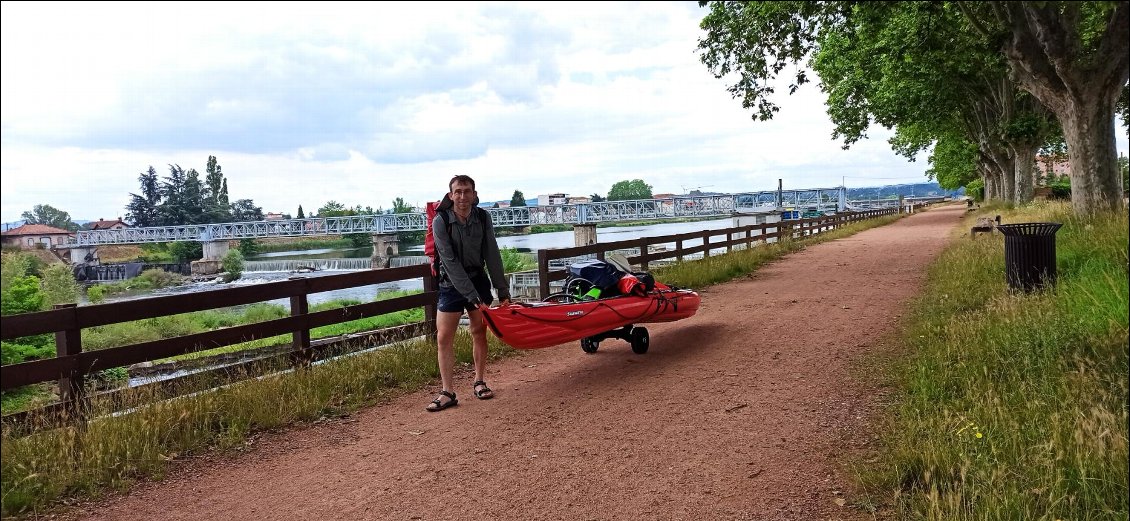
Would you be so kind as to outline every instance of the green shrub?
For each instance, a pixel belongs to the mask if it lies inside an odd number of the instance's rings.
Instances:
[[[69,266],[60,263],[50,265],[43,270],[43,278],[41,285],[45,300],[45,306],[49,308],[56,304],[77,303],[81,288],[75,280],[72,270]]]
[[[40,279],[34,276],[24,276],[14,277],[0,297],[0,314],[5,316],[15,314],[39,311],[43,310],[45,305],[45,298],[40,287]]]
[[[238,250],[242,253],[245,258],[253,256],[260,252],[260,248],[257,241],[252,238],[248,238],[244,239],[240,239]]]
[[[225,272],[224,281],[229,282],[240,278],[244,268],[244,257],[242,253],[238,250],[229,250],[222,259],[221,266]]]
[[[144,285],[146,289],[156,289],[178,285],[184,282],[185,277],[175,273],[167,272],[159,268],[155,268],[144,271],[135,278],[136,282]]]
[[[11,283],[17,278],[31,275],[38,276],[42,265],[38,258],[20,251],[14,252],[6,252],[0,255],[0,291],[6,291]]]
[[[168,246],[168,251],[170,255],[179,262],[188,262],[201,259],[203,256],[203,248],[202,243],[193,241],[186,241],[182,242],[175,242]]]
[[[98,304],[104,302],[106,295],[105,288],[101,285],[95,284],[87,288],[87,299],[93,304]]]
[[[19,343],[0,342],[0,363],[6,365],[52,357],[55,353],[55,345],[43,345],[39,346]]]
[[[529,270],[536,267],[536,262],[527,254],[521,253],[516,248],[506,247],[502,247],[500,251],[503,264],[504,273],[510,273]]]

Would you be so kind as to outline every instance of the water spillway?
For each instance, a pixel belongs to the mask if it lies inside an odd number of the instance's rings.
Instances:
[[[261,272],[291,272],[314,271],[356,271],[372,269],[372,261],[368,258],[328,258],[326,259],[294,259],[272,260],[249,260],[244,262],[244,272],[248,273]],[[403,256],[391,258],[390,267],[397,267],[420,264],[426,264],[429,259],[425,256]]]

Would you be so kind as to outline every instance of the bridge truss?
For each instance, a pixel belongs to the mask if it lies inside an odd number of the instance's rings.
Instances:
[[[843,187],[796,190],[785,190],[697,196],[682,196],[660,199],[486,209],[496,226],[525,226],[541,224],[591,224],[609,222],[696,217],[729,216],[736,212],[768,211],[788,207],[799,210],[842,211],[849,207]],[[425,213],[400,213],[317,218],[136,228],[77,232],[75,241],[60,247],[82,247],[102,245],[190,241],[208,242],[224,240],[353,234],[357,233],[384,234],[426,230]]]

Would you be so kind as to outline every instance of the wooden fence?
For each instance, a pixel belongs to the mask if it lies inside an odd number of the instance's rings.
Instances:
[[[0,338],[6,340],[54,332],[57,354],[54,358],[0,366],[0,389],[7,390],[25,385],[58,380],[61,408],[77,415],[87,395],[85,380],[93,372],[286,334],[292,334],[290,353],[293,366],[307,366],[312,359],[310,332],[312,328],[421,307],[425,310],[424,327],[429,336],[434,336],[437,291],[428,265],[413,265],[404,267],[289,280],[227,289],[79,307],[74,304],[59,305],[53,310],[4,317]],[[85,328],[281,299],[290,298],[291,316],[278,319],[119,347],[90,351],[82,349],[81,331]],[[340,289],[399,281],[422,278],[424,291],[418,294],[309,313],[308,294]]]
[[[413,332],[422,332],[434,341],[437,287],[427,264],[401,267],[289,280],[235,288],[78,307],[74,304],[59,305],[53,310],[4,317],[0,338],[7,340],[48,333],[55,334],[57,357],[0,366],[0,389],[7,390],[35,383],[58,381],[61,401],[50,409],[65,412],[72,418],[81,417],[82,406],[88,398],[86,380],[91,373],[286,334],[292,335],[291,347],[286,350],[294,367],[309,366],[318,347],[311,344],[310,329],[423,306],[425,321],[410,325]],[[549,294],[549,282],[566,278],[565,270],[549,270],[549,260],[593,254],[602,259],[606,251],[639,248],[640,254],[628,259],[646,270],[650,261],[672,258],[678,259],[701,252],[708,257],[712,249],[754,246],[755,241],[808,236],[861,220],[896,213],[896,208],[705,231],[537,251],[542,299]],[[86,328],[268,301],[289,297],[291,312],[289,317],[108,349],[83,351],[82,330]],[[309,313],[308,294],[411,279],[423,279],[423,293]],[[674,242],[675,249],[663,252],[649,252],[649,246]],[[701,246],[684,247],[685,241],[702,240]]]
[[[606,252],[617,250],[638,249],[639,255],[626,257],[631,264],[640,266],[641,270],[648,271],[650,262],[672,258],[681,262],[685,256],[701,253],[708,258],[712,250],[723,248],[730,253],[737,244],[749,248],[759,241],[778,240],[785,237],[800,238],[830,230],[858,221],[898,213],[898,208],[846,213],[822,217],[792,220],[653,237],[643,237],[636,239],[565,248],[544,249],[538,251],[538,275],[540,287],[540,298],[545,299],[550,293],[551,282],[568,278],[567,269],[551,269],[549,261],[592,255],[603,261]],[[674,242],[674,249],[662,251],[652,251],[650,247],[654,245],[667,244]],[[702,244],[691,247],[684,247],[685,242],[701,240]]]

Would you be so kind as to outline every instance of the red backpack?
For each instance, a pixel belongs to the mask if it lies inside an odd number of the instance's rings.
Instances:
[[[426,230],[424,242],[424,254],[429,258],[429,262],[433,276],[438,278],[440,274],[440,262],[436,250],[432,227],[435,216],[439,213],[444,221],[445,225],[447,224],[446,212],[439,212],[438,208],[443,201],[426,202]]]

